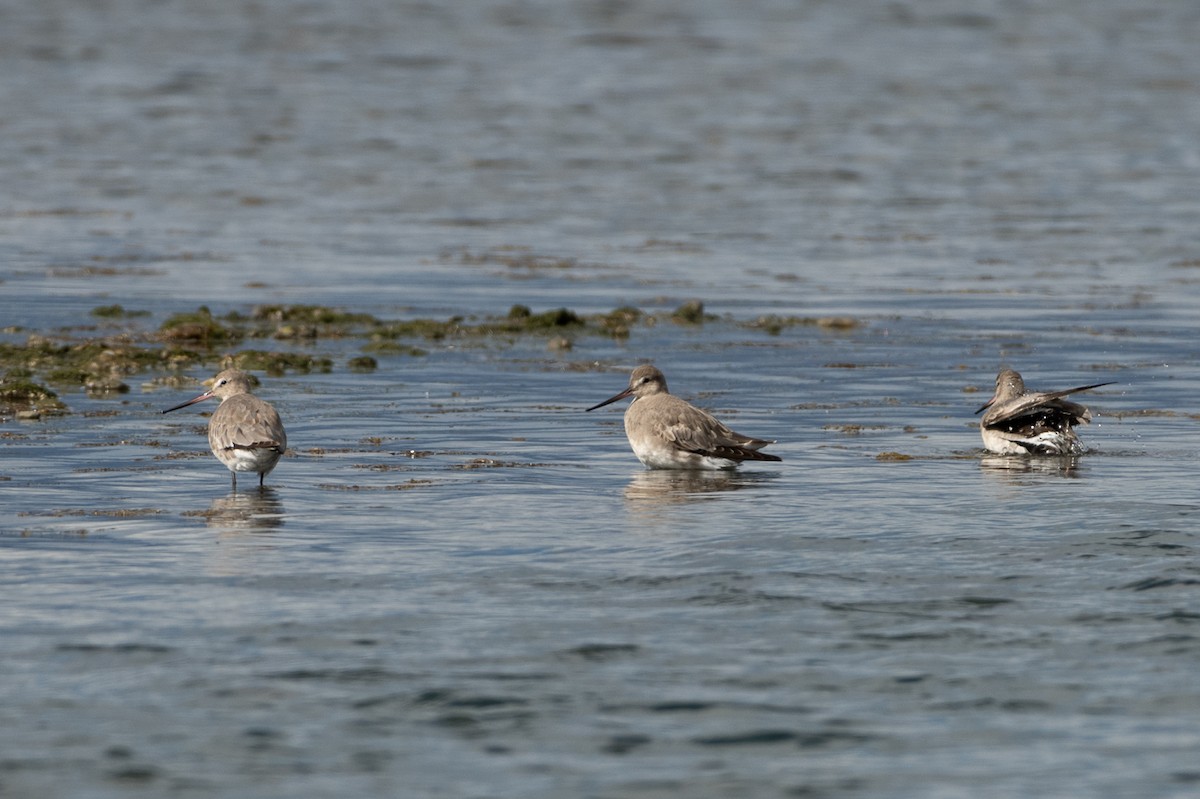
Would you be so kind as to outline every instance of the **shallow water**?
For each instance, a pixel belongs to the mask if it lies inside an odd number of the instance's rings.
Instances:
[[[323,304],[391,319],[503,316],[513,304],[597,313],[632,304],[655,316],[622,340],[581,334],[563,351],[536,335],[413,342],[428,354],[380,356],[376,372],[350,371],[361,337],[246,343],[331,357],[332,372],[265,377],[258,393],[282,412],[292,449],[262,490],[229,491],[228,475],[206,450],[204,405],[164,417],[158,411],[193,395],[130,375],[131,393],[99,398],[62,390],[70,415],[0,422],[0,663],[0,795],[589,797],[720,796],[1189,796],[1200,782],[1196,548],[1198,233],[1195,8],[1175,3],[1056,3],[1053,10],[1007,4],[689,3],[224,4],[114,3],[0,4],[0,186],[0,341],[151,331],[175,311],[247,312],[258,303]],[[651,359],[673,388],[785,458],[730,475],[646,473],[627,450],[618,407],[582,411],[624,387],[630,367]],[[1035,389],[1115,380],[1085,397],[1095,416],[1078,460],[987,458],[973,423],[1001,363],[1017,367]],[[753,326],[765,316],[853,319],[851,328]],[[692,298],[717,317],[697,326],[672,322],[670,312]],[[150,315],[112,322],[88,314],[114,302]]]

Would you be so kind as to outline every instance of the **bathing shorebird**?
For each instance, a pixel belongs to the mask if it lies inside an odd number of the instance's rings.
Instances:
[[[1090,411],[1083,405],[1063,399],[1068,395],[1112,384],[1108,382],[1049,392],[1030,392],[1026,390],[1022,377],[1013,369],[1004,369],[997,375],[995,393],[991,399],[974,413],[989,410],[980,421],[982,439],[987,450],[1002,455],[1042,454],[1049,455],[1077,455],[1085,451],[1073,428],[1078,424],[1088,424],[1091,418]]]
[[[209,420],[208,437],[212,452],[232,473],[233,487],[236,491],[236,476],[238,472],[258,472],[261,487],[265,477],[276,465],[287,446],[286,433],[279,415],[269,403],[252,395],[249,374],[235,369],[227,369],[216,375],[211,389],[188,401],[161,412],[166,413],[212,398],[220,398],[220,404]]]
[[[652,469],[733,469],[743,460],[780,461],[779,457],[758,451],[773,442],[744,436],[731,430],[708,413],[669,393],[663,373],[652,365],[642,365],[633,370],[628,388],[609,399],[586,410],[591,411],[630,396],[634,397],[624,416],[625,430],[633,452],[645,466]]]

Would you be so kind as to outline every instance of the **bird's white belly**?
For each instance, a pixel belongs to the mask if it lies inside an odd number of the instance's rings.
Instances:
[[[735,468],[738,464],[732,460],[687,452],[673,447],[657,438],[637,439],[630,437],[630,444],[636,456],[643,465],[651,469],[686,469],[725,470]]]
[[[981,433],[985,447],[988,451],[1002,455],[1027,455],[1032,451],[1047,451],[1054,454],[1079,454],[1084,450],[1077,437],[1058,431],[1047,431],[1031,436],[1024,436],[1014,433],[1006,433],[985,428]]]
[[[236,472],[269,472],[279,460],[279,453],[269,449],[246,449],[238,448],[218,451],[214,453],[229,470]]]

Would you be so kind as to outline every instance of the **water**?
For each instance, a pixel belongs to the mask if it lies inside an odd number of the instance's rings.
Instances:
[[[217,315],[268,303],[331,305],[388,319],[504,315],[513,303],[594,313],[634,304],[659,318],[622,340],[581,335],[570,350],[549,350],[540,336],[419,342],[427,356],[381,356],[373,374],[349,371],[362,339],[246,343],[331,357],[331,373],[264,378],[259,394],[280,408],[293,450],[259,491],[230,493],[226,471],[207,453],[200,413],[157,414],[191,395],[131,375],[129,395],[64,394],[72,415],[0,424],[0,664],[0,794],[7,796],[187,796],[708,797],[1191,796],[1200,782],[1196,535],[1197,262],[1197,9],[1176,3],[951,4],[641,2],[543,3],[164,3],[0,3],[0,176],[0,339],[152,330],[171,313],[208,305]],[[673,388],[748,434],[772,438],[783,461],[716,476],[643,472],[626,447],[618,407],[581,411],[623,388],[631,366],[654,360]],[[973,419],[1001,363],[1017,367],[1035,389],[1116,380],[1085,398],[1096,416],[1077,462],[984,458]],[[754,328],[761,316],[850,317],[856,328]],[[718,318],[698,327],[671,323],[670,311],[696,297]],[[88,312],[115,303],[151,315],[110,323]]]

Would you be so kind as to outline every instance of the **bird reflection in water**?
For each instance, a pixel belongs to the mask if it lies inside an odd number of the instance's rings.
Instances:
[[[1019,478],[1037,475],[1055,476],[1078,479],[1084,476],[1084,471],[1081,467],[1081,457],[1077,455],[1040,457],[1034,458],[1024,455],[987,455],[980,459],[980,466],[984,474],[996,476],[1009,482],[1027,482]]]
[[[234,491],[213,501],[205,515],[207,523],[210,527],[221,527],[236,531],[268,531],[280,528],[284,523],[283,505],[276,491],[269,487],[260,487],[257,491],[241,492]]]
[[[778,478],[778,474],[768,473],[763,474],[694,470],[645,470],[635,474],[624,490],[626,500],[659,504],[685,503],[703,495],[749,488],[762,485],[766,480]]]

